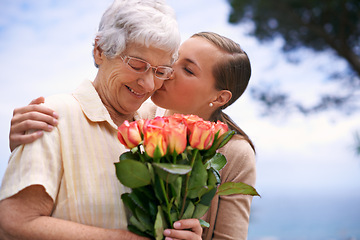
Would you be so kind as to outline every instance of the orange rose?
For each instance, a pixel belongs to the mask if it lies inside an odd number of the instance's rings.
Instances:
[[[143,136],[144,133],[144,129],[143,131],[144,125],[146,120],[144,119],[140,119],[136,121],[137,124],[140,132]]]
[[[190,134],[189,140],[191,147],[199,149],[199,150],[208,149],[210,148],[213,142],[214,138],[214,128],[213,124],[209,121],[198,121],[193,124]]]
[[[139,130],[138,126],[136,122],[133,122],[129,123],[126,119],[122,125],[118,127],[118,138],[119,140],[126,148],[131,149],[135,147],[142,141],[141,134]]]
[[[150,157],[154,157],[154,154],[157,147],[159,151],[158,153],[160,158],[161,157],[165,155],[167,150],[166,136],[165,136],[163,128],[165,124],[165,120],[162,118],[156,118],[154,119],[145,121],[144,126],[144,147],[146,152]]]
[[[220,136],[228,131],[228,125],[220,121],[217,121],[214,125],[214,129],[215,129],[214,131],[215,135],[218,131],[219,132],[219,136],[218,134],[219,138]]]
[[[177,122],[177,119],[169,119],[169,123],[166,124],[164,128],[164,132],[165,132],[167,138],[167,142],[169,147],[169,152],[172,154],[175,150],[177,154],[178,154],[182,153],[185,149],[187,144],[187,128],[185,124],[180,122]]]
[[[204,120],[196,115],[184,115],[183,117],[188,129],[188,133],[189,135],[191,131],[192,132],[194,124],[199,121],[204,121]]]

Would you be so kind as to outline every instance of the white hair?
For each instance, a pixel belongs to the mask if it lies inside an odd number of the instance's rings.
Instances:
[[[125,51],[130,44],[139,44],[143,46],[159,48],[168,52],[173,56],[173,62],[176,58],[180,42],[180,35],[174,11],[171,7],[166,4],[165,0],[115,0],[111,6],[107,9],[103,15],[99,25],[99,29],[97,35],[98,44],[106,56],[111,58],[119,55]]]

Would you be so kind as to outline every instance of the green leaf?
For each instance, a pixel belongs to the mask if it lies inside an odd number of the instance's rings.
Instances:
[[[218,188],[213,188],[211,189],[206,193],[202,196],[199,203],[204,205],[209,206],[211,205],[211,202],[216,193],[217,189]]]
[[[205,167],[202,162],[200,158],[196,158],[194,164],[193,169],[190,176],[189,183],[188,198],[194,198],[198,197],[198,191],[205,186],[207,186],[207,182],[208,174]]]
[[[205,164],[207,169],[211,168],[211,167],[219,171],[227,164],[227,161],[224,155],[220,153],[216,153],[213,157],[206,162],[206,164]]]
[[[150,216],[153,222],[155,221],[157,213],[157,206],[154,201],[149,201],[149,210]]]
[[[142,226],[144,226],[145,229],[151,231],[153,230],[153,223],[152,223],[150,218],[148,214],[140,208],[136,208],[135,211],[136,218],[141,222]]]
[[[174,203],[177,208],[180,204],[181,200],[182,181],[182,177],[179,176],[171,185],[170,183],[171,193],[172,191],[172,196],[175,198]]]
[[[216,150],[224,146],[232,137],[235,133],[235,131],[231,130],[223,134],[218,138],[216,139],[215,137],[214,142],[210,149],[209,149],[203,154],[205,159],[210,158],[216,153]]]
[[[120,155],[120,161],[123,160],[128,159],[135,160],[139,160],[139,157],[137,153],[132,153],[131,151],[127,151]]]
[[[144,210],[145,212],[147,208],[147,206],[146,208],[145,202],[142,197],[141,195],[137,195],[135,191],[132,191],[128,196],[135,205],[140,208]],[[133,212],[134,214],[136,208],[135,208]]]
[[[181,219],[188,219],[192,218],[195,208],[194,203],[193,205],[192,201],[188,201],[188,203],[184,212],[183,217],[182,215]]]
[[[163,212],[160,206],[158,206],[158,211],[157,213],[155,222],[154,227],[155,239],[158,240],[162,240],[164,238],[163,233],[163,231],[167,228],[166,224],[166,220],[165,220]]]
[[[221,183],[221,180],[220,175],[218,171],[212,168],[211,167],[208,171],[208,179],[207,184],[210,190],[211,186],[216,187]]]
[[[218,187],[218,191],[217,194],[220,195],[224,195],[239,194],[257,196],[261,196],[257,193],[256,189],[249,185],[241,182],[236,183],[232,182],[226,182]]]
[[[144,225],[134,216],[131,216],[130,219],[130,223],[136,227],[139,231],[144,232],[146,231],[146,229]]]
[[[152,185],[148,185],[141,187],[140,187],[132,190],[138,192],[140,192],[136,194],[141,196],[143,197],[141,198],[147,198],[147,200],[145,201],[151,200],[152,200],[152,201],[156,199],[154,195],[154,191],[152,187],[150,186]]]
[[[209,190],[208,186],[204,185],[206,186],[202,186],[202,187],[198,189],[197,193],[197,197],[199,198],[203,198],[201,197],[208,192],[209,192]]]
[[[179,220],[179,217],[177,212],[171,212],[170,215],[171,222],[175,222],[175,221]]]
[[[164,163],[153,163],[153,166],[157,166],[156,167],[161,169],[169,173],[173,174],[184,175],[191,171],[191,167],[187,165],[174,164]]]
[[[195,205],[195,208],[192,218],[196,218],[197,219],[201,218],[206,213],[209,208],[209,206],[198,203],[198,204]]]
[[[137,205],[135,203],[130,197],[129,195],[130,195],[129,193],[125,193],[121,195],[121,198],[125,206],[130,209],[131,212],[134,213]]]
[[[146,165],[140,162],[133,160],[127,159],[125,159],[117,163],[115,163],[116,170],[116,174],[121,183],[127,187],[131,188],[135,188],[144,186],[150,184],[151,180],[151,178],[150,174]]]
[[[149,237],[151,237],[151,235],[149,235],[144,232],[139,230],[136,226],[129,224],[128,226],[128,230],[140,236]]]
[[[210,227],[210,224],[205,221],[201,219],[199,219],[201,227],[208,227],[206,228]]]
[[[156,172],[161,179],[168,183],[172,183],[177,179],[179,175],[184,175],[191,171],[191,167],[187,165],[183,165],[164,163],[154,163],[152,164]]]
[[[151,177],[151,182],[155,182],[155,173],[153,167],[151,163],[147,162],[146,165],[148,169],[149,173]]]
[[[219,137],[219,140],[217,148],[218,149],[222,147],[232,138],[235,133],[235,132],[236,131],[233,130],[229,131],[225,133]]]
[[[153,186],[156,198],[161,202],[159,203],[163,203],[165,202],[165,198],[164,194],[162,190],[161,183],[160,184],[161,179],[156,175],[155,174],[155,179],[154,184],[151,185]]]

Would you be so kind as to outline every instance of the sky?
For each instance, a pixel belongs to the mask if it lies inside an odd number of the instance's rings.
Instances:
[[[10,155],[8,139],[10,122],[14,108],[26,105],[36,96],[47,96],[58,93],[71,92],[85,79],[94,79],[96,72],[91,54],[93,41],[101,15],[113,0],[96,1],[92,0],[0,0],[0,81],[2,85],[0,91],[0,180],[3,175]],[[272,197],[294,196],[307,195],[320,198],[335,195],[345,196],[351,199],[360,198],[360,156],[355,155],[355,131],[360,131],[360,114],[345,116],[336,112],[323,113],[305,117],[298,113],[284,114],[268,117],[261,116],[261,106],[252,100],[248,91],[226,111],[250,137],[254,141],[257,152],[257,182],[256,187],[263,198],[254,200],[254,204],[261,205],[261,201],[265,202]],[[326,73],[334,69],[344,69],[345,63],[328,53],[315,53],[305,50],[301,52],[301,63],[296,65],[289,63],[279,50],[282,42],[278,39],[272,43],[262,44],[246,34],[252,25],[231,25],[226,22],[230,9],[226,2],[221,0],[168,0],[167,2],[175,9],[183,41],[198,31],[213,31],[226,36],[238,42],[249,55],[252,66],[252,74],[249,87],[271,85],[290,92],[293,99],[299,99],[309,104],[316,101],[318,94],[326,90],[336,90],[339,86],[334,83],[326,84]]]

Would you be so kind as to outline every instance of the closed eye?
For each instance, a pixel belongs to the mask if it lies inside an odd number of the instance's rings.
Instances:
[[[184,71],[191,75],[195,75],[194,74],[189,68],[185,67],[184,68],[183,67]]]

